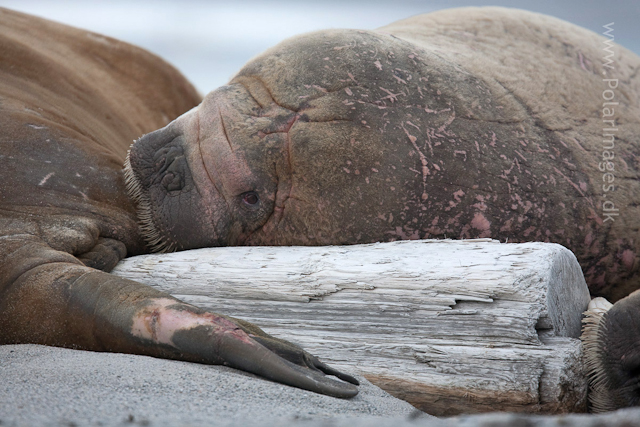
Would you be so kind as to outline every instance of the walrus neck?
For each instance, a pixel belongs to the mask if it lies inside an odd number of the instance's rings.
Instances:
[[[126,188],[128,195],[136,206],[136,213],[140,232],[151,251],[155,253],[175,252],[177,245],[163,237],[153,220],[151,202],[147,194],[143,190],[139,180],[132,169],[130,159],[130,150],[127,154],[123,168]]]

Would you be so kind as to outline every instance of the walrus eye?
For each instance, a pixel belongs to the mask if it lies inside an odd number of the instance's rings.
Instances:
[[[255,192],[251,191],[243,194],[242,197],[244,203],[251,206],[255,205],[259,202],[259,198],[257,194]]]

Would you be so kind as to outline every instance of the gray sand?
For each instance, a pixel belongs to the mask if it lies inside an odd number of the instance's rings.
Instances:
[[[40,424],[116,425],[129,420],[139,423],[156,425],[173,424],[187,425],[191,424],[240,425],[246,422],[277,418],[281,421],[361,416],[393,416],[406,417],[416,410],[408,403],[394,398],[362,378],[359,396],[349,400],[338,399],[274,383],[227,367],[211,366],[123,354],[98,353],[31,345],[0,346],[0,420],[5,424],[31,425]]]
[[[640,408],[628,409],[604,415],[531,416],[499,413],[438,419],[419,412],[407,403],[394,398],[362,378],[359,396],[349,400],[337,399],[277,384],[226,367],[210,366],[131,355],[87,352],[32,345],[0,346],[0,427],[57,425],[72,426],[230,426],[363,427],[367,426],[386,427],[499,427],[516,426],[559,427],[640,426]]]

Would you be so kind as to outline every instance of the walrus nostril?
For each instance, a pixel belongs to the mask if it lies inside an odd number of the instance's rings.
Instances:
[[[182,149],[178,156],[176,152],[172,153],[170,152],[166,159],[163,169],[164,175],[161,180],[161,183],[168,192],[181,190],[184,186],[184,170],[186,166],[186,160],[183,154],[181,155]]]
[[[164,167],[166,166],[167,162],[167,155],[169,151],[170,147],[164,147],[160,149],[153,155],[153,162],[155,171],[160,172],[161,172]]]
[[[170,169],[171,165],[179,158],[184,156],[184,152],[182,147],[171,146],[173,147],[164,147],[160,149],[155,153],[153,158],[156,172],[161,174]]]
[[[168,172],[162,179],[162,184],[168,192],[174,191],[181,190],[184,186],[183,180],[182,180],[180,175],[176,175],[172,172]]]

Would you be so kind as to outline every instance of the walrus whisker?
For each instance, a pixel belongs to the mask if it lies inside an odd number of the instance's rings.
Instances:
[[[143,191],[142,186],[131,165],[130,158],[130,150],[128,150],[123,169],[127,193],[136,206],[137,215],[140,233],[153,253],[161,253],[172,252],[176,250],[176,244],[167,240],[158,230],[153,220],[152,209],[152,205],[147,194]]]
[[[608,412],[619,408],[620,406],[610,388],[610,382],[604,362],[606,356],[602,347],[607,331],[604,320],[606,314],[612,306],[610,303],[603,298],[595,298],[589,305],[588,309],[584,314],[581,340],[583,344],[583,355],[586,372],[589,380],[589,400],[592,412]]]

